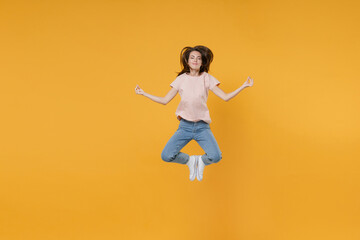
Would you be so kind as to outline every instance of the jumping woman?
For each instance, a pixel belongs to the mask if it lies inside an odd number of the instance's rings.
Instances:
[[[182,71],[178,73],[177,77],[170,85],[172,88],[165,97],[154,96],[146,93],[137,85],[135,89],[136,94],[142,95],[154,101],[165,105],[171,101],[176,95],[178,91],[182,98],[175,113],[177,118],[180,122],[177,130],[167,143],[160,156],[164,161],[185,164],[190,168],[190,180],[193,181],[196,177],[200,182],[203,177],[204,166],[219,162],[222,158],[222,153],[210,128],[211,120],[207,103],[209,89],[216,95],[225,101],[229,101],[245,88],[253,86],[253,80],[249,76],[244,84],[234,91],[228,94],[218,87],[220,83],[217,79],[208,73],[213,57],[213,53],[209,48],[200,45],[193,47],[186,47],[182,49],[180,56]],[[179,151],[192,140],[195,140],[202,148],[206,153],[203,155],[189,155]]]

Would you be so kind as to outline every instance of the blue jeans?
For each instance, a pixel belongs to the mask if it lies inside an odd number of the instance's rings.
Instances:
[[[183,164],[187,163],[189,159],[189,155],[179,151],[188,143],[194,139],[201,147],[206,153],[202,155],[202,159],[205,165],[219,162],[222,158],[222,154],[220,150],[216,140],[210,128],[209,124],[203,121],[194,122],[181,119],[177,130],[167,143],[161,154],[162,159],[167,162],[171,162]]]

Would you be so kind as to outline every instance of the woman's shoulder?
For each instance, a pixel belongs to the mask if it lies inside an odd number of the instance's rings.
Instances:
[[[216,76],[215,78],[214,75],[207,73],[207,75],[210,79],[214,79],[217,80]]]
[[[214,76],[207,72],[206,71],[206,76],[210,77],[214,77]]]
[[[183,73],[179,75],[175,78],[178,80],[182,80],[186,79],[186,73]]]
[[[184,78],[186,76],[186,72],[183,73],[178,76],[179,77]]]

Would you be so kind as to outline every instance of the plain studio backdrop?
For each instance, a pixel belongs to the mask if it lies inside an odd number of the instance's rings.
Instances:
[[[356,240],[360,239],[360,110],[359,58],[360,54],[360,3],[354,0],[334,1],[251,1],[247,0],[159,1],[103,1],[10,1],[0,1],[0,240],[79,240],[117,239],[232,240]],[[179,54],[184,46],[206,45],[216,55],[209,72],[221,82],[220,87],[227,93],[241,86],[250,75],[254,80],[254,87],[246,89],[227,103],[209,91],[208,107],[213,121],[210,125],[223,154],[221,162],[205,167],[203,182],[190,182],[188,166],[162,162],[161,155],[163,148],[178,127],[175,111],[180,99],[179,94],[167,105],[161,105],[134,93],[136,84],[152,95],[165,96],[180,69]],[[193,140],[182,150],[191,155],[205,153]]]

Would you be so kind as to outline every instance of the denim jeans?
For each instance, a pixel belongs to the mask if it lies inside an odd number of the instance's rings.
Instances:
[[[220,150],[216,140],[210,128],[209,124],[203,121],[194,122],[181,119],[177,130],[167,143],[161,154],[162,159],[167,162],[171,162],[183,164],[187,163],[189,159],[189,155],[180,151],[184,146],[192,140],[195,140],[201,147],[206,153],[202,155],[202,159],[205,165],[219,162],[222,158],[222,154]]]

